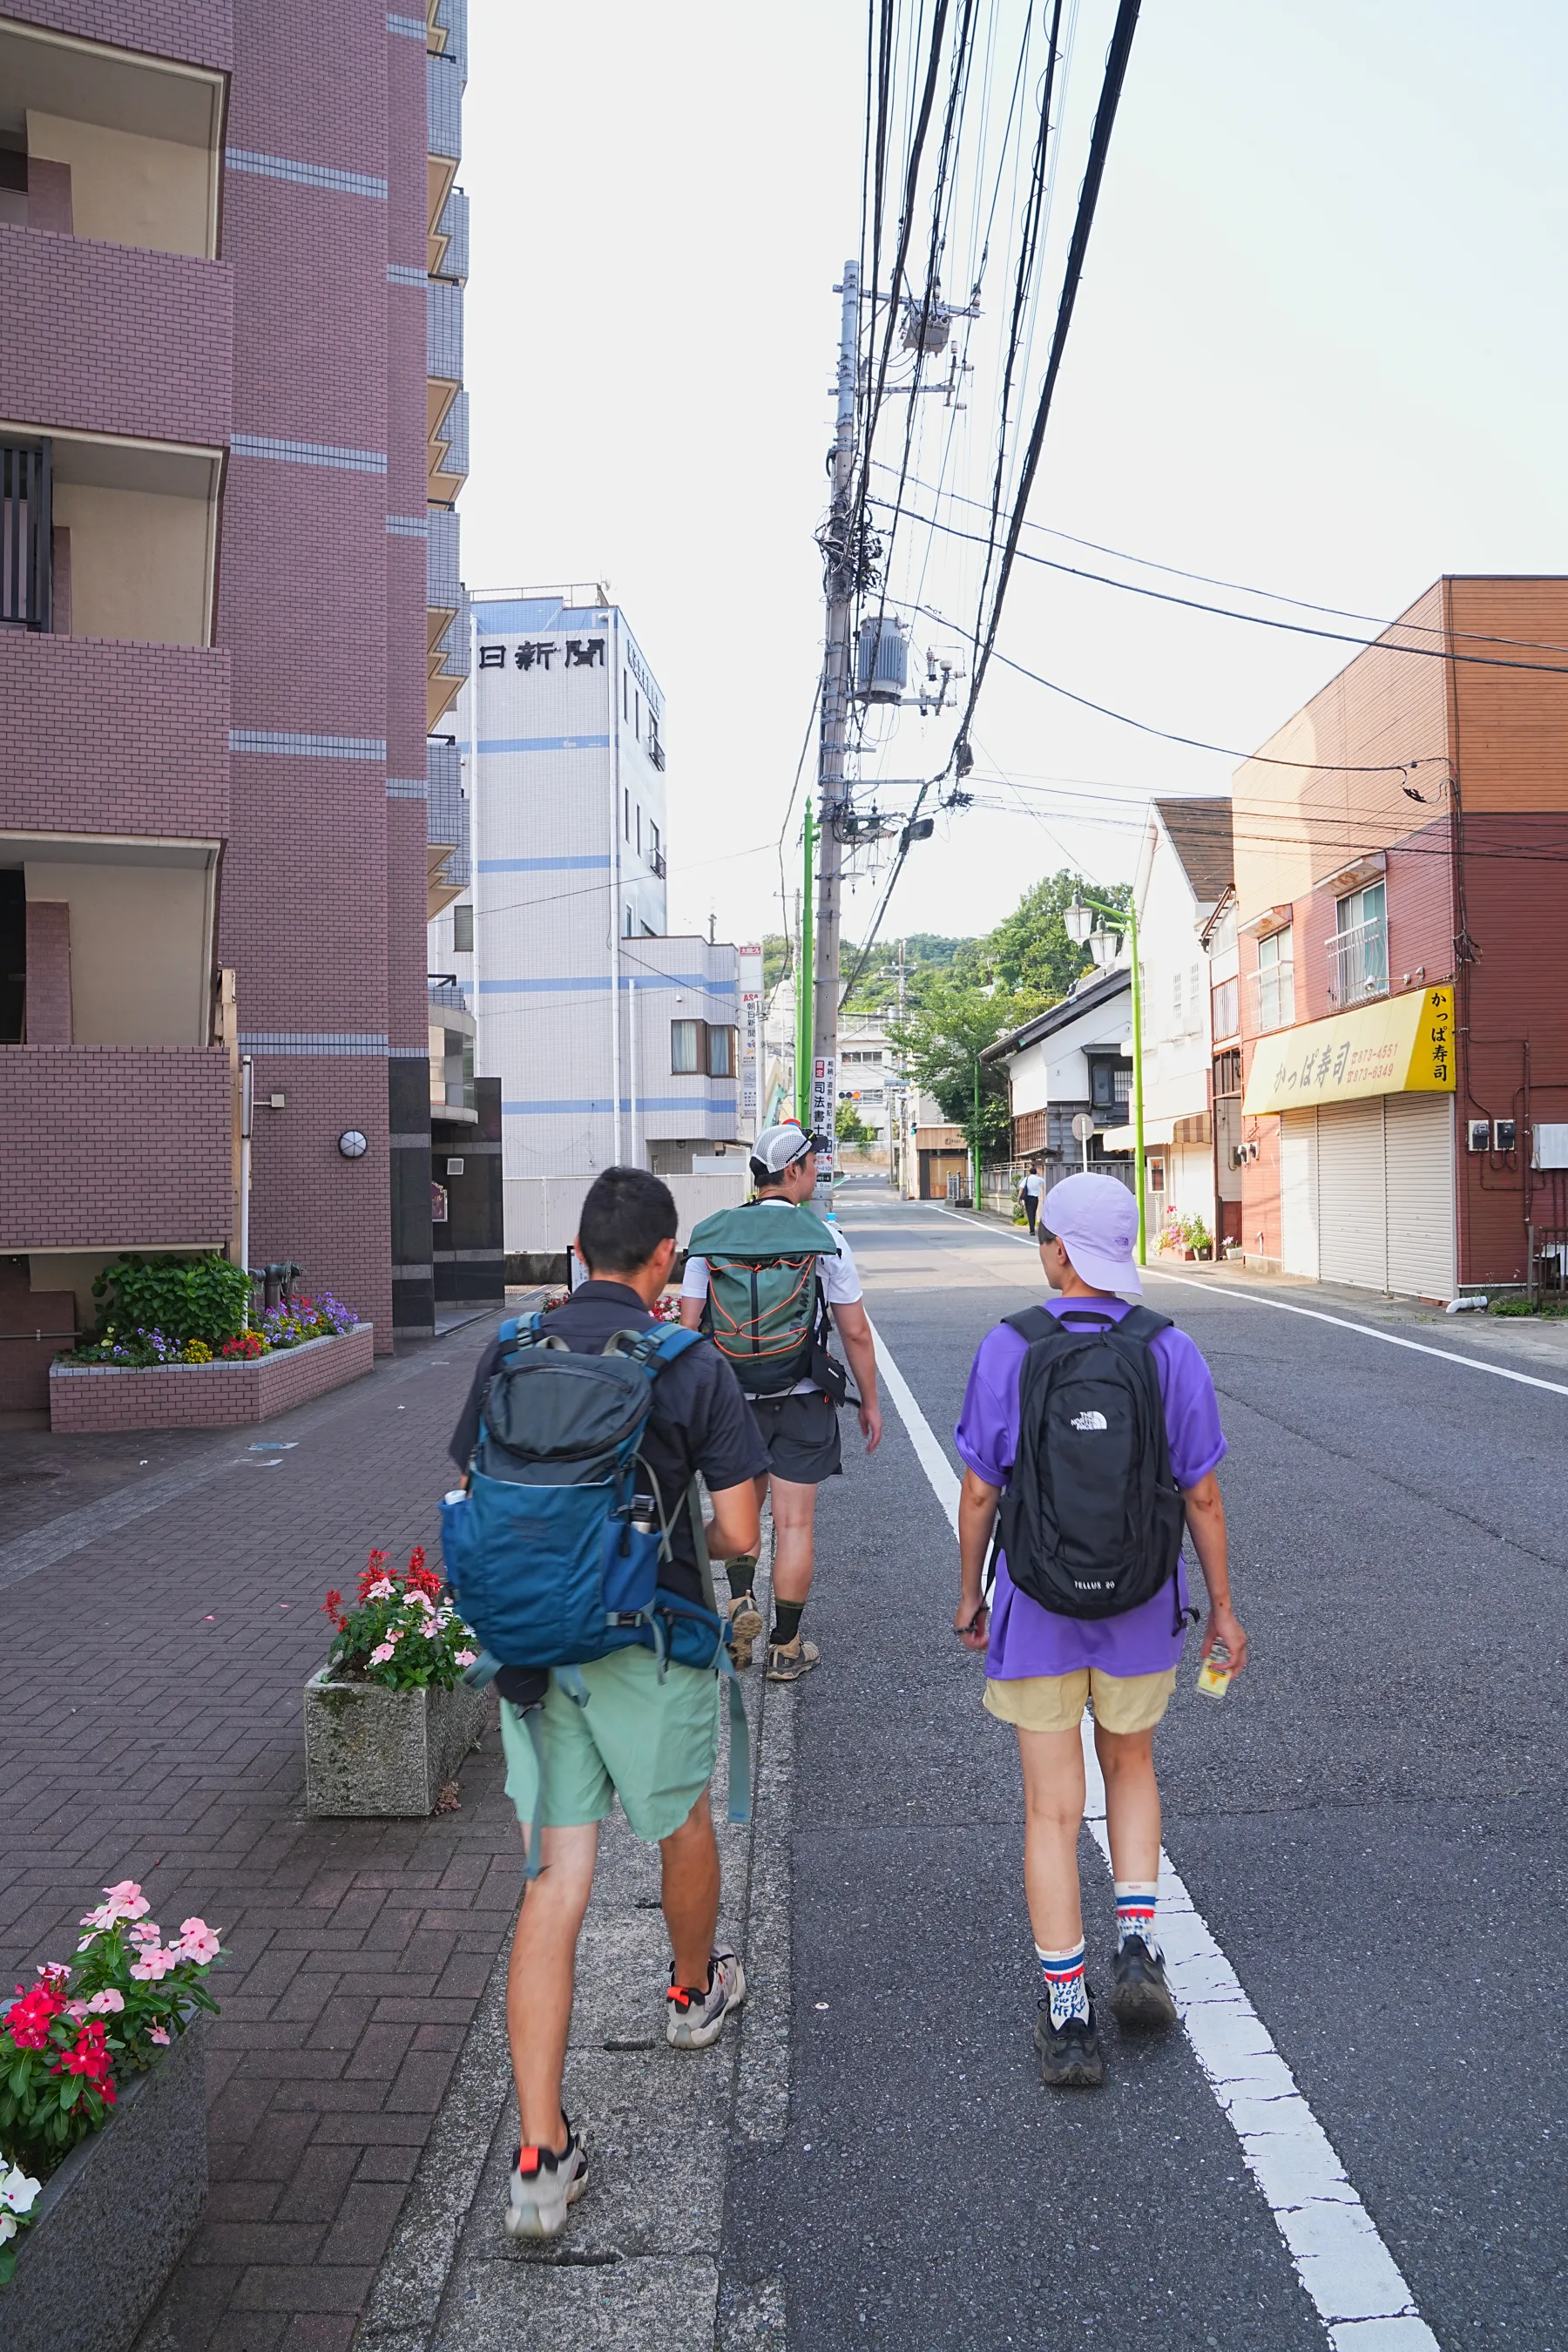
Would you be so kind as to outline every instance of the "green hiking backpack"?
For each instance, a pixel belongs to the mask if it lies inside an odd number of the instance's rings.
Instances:
[[[720,1211],[700,1221],[689,1237],[689,1255],[705,1259],[710,1274],[702,1324],[750,1396],[785,1394],[806,1377],[820,1381],[835,1402],[842,1402],[846,1385],[841,1368],[828,1356],[826,1312],[820,1278],[819,1259],[838,1254],[836,1238],[827,1225],[804,1204],[751,1202],[740,1208]]]

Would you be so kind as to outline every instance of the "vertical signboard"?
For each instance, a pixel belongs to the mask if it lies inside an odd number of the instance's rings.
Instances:
[[[819,1177],[829,1178],[834,1171],[836,1154],[837,1061],[834,1056],[815,1056],[812,1063],[812,1088],[810,1127],[825,1140],[817,1151]]]
[[[741,1039],[741,1137],[747,1140],[754,1139],[761,1122],[760,1091],[762,1063],[762,1032],[763,1007],[763,954],[760,944],[747,944],[737,949]]]

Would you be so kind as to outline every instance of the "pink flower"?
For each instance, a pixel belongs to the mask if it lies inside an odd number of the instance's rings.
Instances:
[[[183,1922],[181,1937],[175,1948],[186,1958],[205,1966],[216,1958],[221,1948],[218,1936],[200,1917],[191,1917]]]
[[[391,1641],[381,1643],[370,1654],[370,1664],[380,1664],[389,1662],[395,1655],[395,1645]]]
[[[116,1988],[109,1987],[100,1990],[90,1998],[85,2005],[89,2013],[110,2014],[121,2012],[125,2007],[124,1997]]]
[[[141,1885],[128,1879],[104,1890],[107,1899],[107,1906],[114,1917],[138,1919],[144,1916],[150,1908],[150,1903],[144,1898]]]
[[[477,1654],[469,1648],[455,1653],[455,1662],[460,1668],[466,1668],[477,1662]]]
[[[161,1930],[157,1923],[146,1921],[133,1927],[129,1930],[132,1942],[141,1946],[156,1946],[161,1939]]]
[[[394,1597],[396,1589],[391,1580],[384,1576],[371,1583],[364,1597],[368,1601],[380,1600]]]
[[[160,2027],[155,2027],[150,2030],[149,2038],[153,2043],[162,2046],[169,2046],[171,2037],[167,2031]]]
[[[178,1947],[162,1948],[147,1945],[142,1947],[139,1959],[131,1966],[130,1973],[133,1979],[155,1983],[176,1967],[183,1956]]]
[[[65,2006],[64,2013],[77,2021],[85,2021],[89,2012],[89,2006],[86,2000],[78,2000],[68,2001]]]
[[[41,1963],[37,1969],[37,1978],[53,1992],[62,1993],[68,1981],[70,1970],[62,1964],[53,1963]]]

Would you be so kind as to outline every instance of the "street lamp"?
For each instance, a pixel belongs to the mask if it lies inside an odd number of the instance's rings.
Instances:
[[[1115,931],[1096,928],[1093,916],[1099,912],[1118,927],[1125,923],[1131,970],[1134,1156],[1138,1214],[1138,1255],[1140,1265],[1146,1265],[1146,1181],[1143,1132],[1143,1078],[1141,1004],[1141,971],[1138,955],[1136,913],[1131,898],[1123,909],[1075,894],[1074,901],[1064,910],[1064,922],[1069,938],[1079,946],[1087,943],[1098,969],[1108,971],[1114,963],[1119,944]]]

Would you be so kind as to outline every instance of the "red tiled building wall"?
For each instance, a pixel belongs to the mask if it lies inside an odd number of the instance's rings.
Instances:
[[[6,630],[0,631],[0,789],[5,824],[25,831],[92,832],[216,840],[228,834],[229,656],[218,648],[132,645]]]

